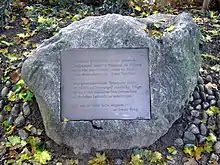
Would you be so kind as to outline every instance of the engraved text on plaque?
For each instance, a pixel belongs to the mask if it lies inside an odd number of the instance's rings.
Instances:
[[[150,119],[150,93],[149,80],[148,49],[73,49],[61,53],[61,114],[62,118],[67,118],[71,120],[120,119]]]

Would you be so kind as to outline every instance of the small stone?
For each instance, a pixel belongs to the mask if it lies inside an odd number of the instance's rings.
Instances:
[[[205,142],[206,138],[205,136],[199,135],[199,142],[200,144],[204,142]]]
[[[218,155],[217,155],[213,153],[212,153],[210,157],[210,159],[209,161],[213,162],[211,161],[216,161],[216,163],[219,159]]]
[[[195,136],[192,132],[187,131],[185,132],[184,133],[184,142],[187,144],[194,144],[195,142],[196,137]]]
[[[195,109],[197,110],[201,110],[201,108],[202,108],[200,104],[196,106]]]
[[[6,82],[6,87],[10,87],[11,86],[11,82],[9,81]]]
[[[196,110],[192,110],[191,112],[191,116],[195,117],[199,117],[200,113],[200,112]]]
[[[3,98],[6,97],[9,91],[8,87],[4,87],[1,92],[1,95]]]
[[[203,92],[204,92],[204,86],[201,84],[198,85],[200,93]]]
[[[167,160],[166,164],[167,162],[167,165],[176,165],[178,163],[174,160]]]
[[[199,127],[200,129],[200,134],[206,136],[207,132],[207,129],[204,123],[201,123]]]
[[[203,120],[207,120],[208,116],[205,110],[203,111],[202,112],[202,116]]]
[[[200,96],[198,92],[196,91],[194,91],[192,95],[193,95],[194,99],[194,100],[199,99],[200,99]]]
[[[216,106],[220,108],[220,100],[218,100],[216,104]]]
[[[200,165],[207,165],[208,163],[209,157],[208,156],[204,154],[201,158],[200,161]],[[197,163],[197,165],[198,165],[198,164]]]
[[[205,87],[205,93],[210,94],[208,95],[213,95],[213,93],[212,89]]]
[[[122,159],[116,159],[114,164],[117,165],[122,165],[122,161],[123,163]]]
[[[195,124],[191,124],[188,129],[188,131],[193,133],[194,134],[199,134],[200,132],[198,128]]]
[[[194,99],[192,95],[189,99],[189,102],[192,102]]]
[[[202,104],[202,108],[205,110],[209,108],[209,106],[210,106],[208,102],[203,102]]]
[[[2,100],[0,100],[0,111],[2,111],[4,107],[4,101]]]
[[[32,165],[29,163],[24,162],[24,163],[21,164],[23,165]],[[33,163],[33,165],[37,165],[35,164]]]
[[[0,114],[0,122],[4,121],[3,120],[3,116],[4,115]]]
[[[197,125],[201,123],[201,120],[197,118],[193,118],[195,119],[192,121],[192,123]]]
[[[18,129],[18,133],[19,137],[23,140],[26,140],[28,136],[27,132],[25,130],[21,129],[19,131]]]
[[[215,99],[215,96],[213,95],[209,95],[206,97],[208,101],[209,100]]]
[[[182,130],[178,130],[178,135],[182,137],[183,135],[183,131]]]
[[[31,135],[35,135],[37,131],[38,130],[34,127],[32,127],[31,130]]]
[[[174,146],[182,147],[184,144],[183,139],[179,138],[177,138],[174,142]]]
[[[193,117],[192,116],[188,116],[185,118],[189,121],[192,121]]]
[[[197,85],[194,90],[194,91],[199,92],[199,87]]]
[[[207,122],[209,126],[215,126],[215,122],[216,120],[215,116],[211,116],[208,118],[208,122]]]
[[[20,62],[17,66],[17,68],[22,68],[23,64],[23,62]]]
[[[10,112],[12,116],[17,117],[20,111],[19,109],[19,105],[17,104],[15,104],[11,110],[11,112]]]
[[[7,121],[11,124],[13,123],[14,119],[15,118],[11,115],[9,116]]]
[[[216,92],[215,95],[216,99],[220,99],[220,92]]]
[[[200,99],[196,99],[198,100],[193,101],[193,106],[196,106],[202,102],[202,100]]]
[[[199,75],[197,82],[199,84],[204,84],[204,81],[202,77],[200,76]]]
[[[18,68],[16,71],[16,72],[21,73],[21,68]]]
[[[206,94],[203,92],[200,93],[200,98],[204,101],[206,101]]]
[[[101,126],[101,122],[97,120],[93,120],[92,122],[93,126],[94,126],[98,128],[102,127]]]
[[[211,106],[214,106],[216,104],[216,100],[211,100],[210,103]]]
[[[48,148],[52,148],[53,146],[53,142],[50,140],[46,141],[45,143],[47,147]]]
[[[31,111],[29,106],[27,102],[25,102],[22,107],[24,115],[26,116],[30,115]]]
[[[215,145],[214,144],[214,149],[215,153],[219,154],[220,152],[220,141],[217,141]]]
[[[24,126],[25,124],[25,118],[22,116],[18,116],[15,120],[15,124],[18,128]]]
[[[190,110],[190,111],[194,109],[191,105],[190,107],[189,105],[188,110]]]
[[[207,75],[206,80],[208,82],[212,82],[212,77],[209,75]]]
[[[220,114],[218,114],[217,117],[216,121],[217,123],[218,128],[220,128]]]

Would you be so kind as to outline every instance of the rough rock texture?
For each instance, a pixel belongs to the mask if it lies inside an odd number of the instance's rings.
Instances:
[[[56,142],[60,144],[65,144],[74,148],[75,152],[90,152],[90,149],[94,147],[98,150],[107,149],[126,149],[136,147],[146,147],[152,144],[159,138],[166,133],[171,126],[180,116],[184,105],[196,84],[198,70],[200,65],[199,46],[200,31],[189,14],[184,13],[177,16],[171,15],[153,15],[147,18],[136,18],[114,14],[108,14],[103,16],[93,17],[88,17],[80,21],[74,23],[64,28],[55,36],[43,42],[37,49],[34,56],[29,57],[23,64],[22,75],[27,85],[34,91],[43,119],[47,135]],[[95,129],[93,124],[97,122],[83,121],[78,121],[60,122],[60,51],[67,50],[73,48],[138,48],[149,47],[151,99],[151,120],[102,120],[98,122],[102,129]],[[151,25],[154,23],[158,23],[164,28],[174,24],[175,28],[173,31],[165,33],[159,40],[148,35],[145,30],[146,25]],[[166,18],[168,22],[159,21]]]

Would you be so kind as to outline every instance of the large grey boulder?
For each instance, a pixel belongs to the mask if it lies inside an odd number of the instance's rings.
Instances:
[[[22,75],[26,83],[33,91],[36,97],[43,119],[46,132],[49,137],[59,144],[65,144],[74,148],[74,152],[88,153],[92,147],[98,150],[109,149],[126,149],[136,147],[146,147],[152,144],[159,138],[166,133],[171,126],[181,115],[185,103],[196,85],[197,77],[197,72],[200,66],[199,45],[200,31],[189,14],[184,13],[177,16],[171,15],[153,15],[147,18],[136,18],[114,14],[109,14],[102,16],[96,16],[88,17],[80,21],[75,22],[64,28],[55,36],[43,42],[37,49],[34,55],[28,58],[24,63],[22,70]],[[151,96],[151,120],[118,120],[84,121],[77,121],[61,122],[60,115],[60,51],[67,50],[74,48],[123,48],[136,48],[149,47],[150,86]],[[160,38],[156,38],[149,36],[145,29],[147,24],[148,27],[153,26],[154,23],[158,23],[164,29],[175,24],[175,29],[168,32],[164,32]],[[95,128],[94,124],[98,124],[102,129]]]

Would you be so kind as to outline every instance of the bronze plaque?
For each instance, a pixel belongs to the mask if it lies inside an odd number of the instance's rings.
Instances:
[[[97,120],[101,119],[104,120],[143,119],[150,119],[150,98],[149,75],[149,65],[148,61],[149,53],[148,49],[72,49],[72,50],[61,52],[61,119],[67,118],[69,120]]]

